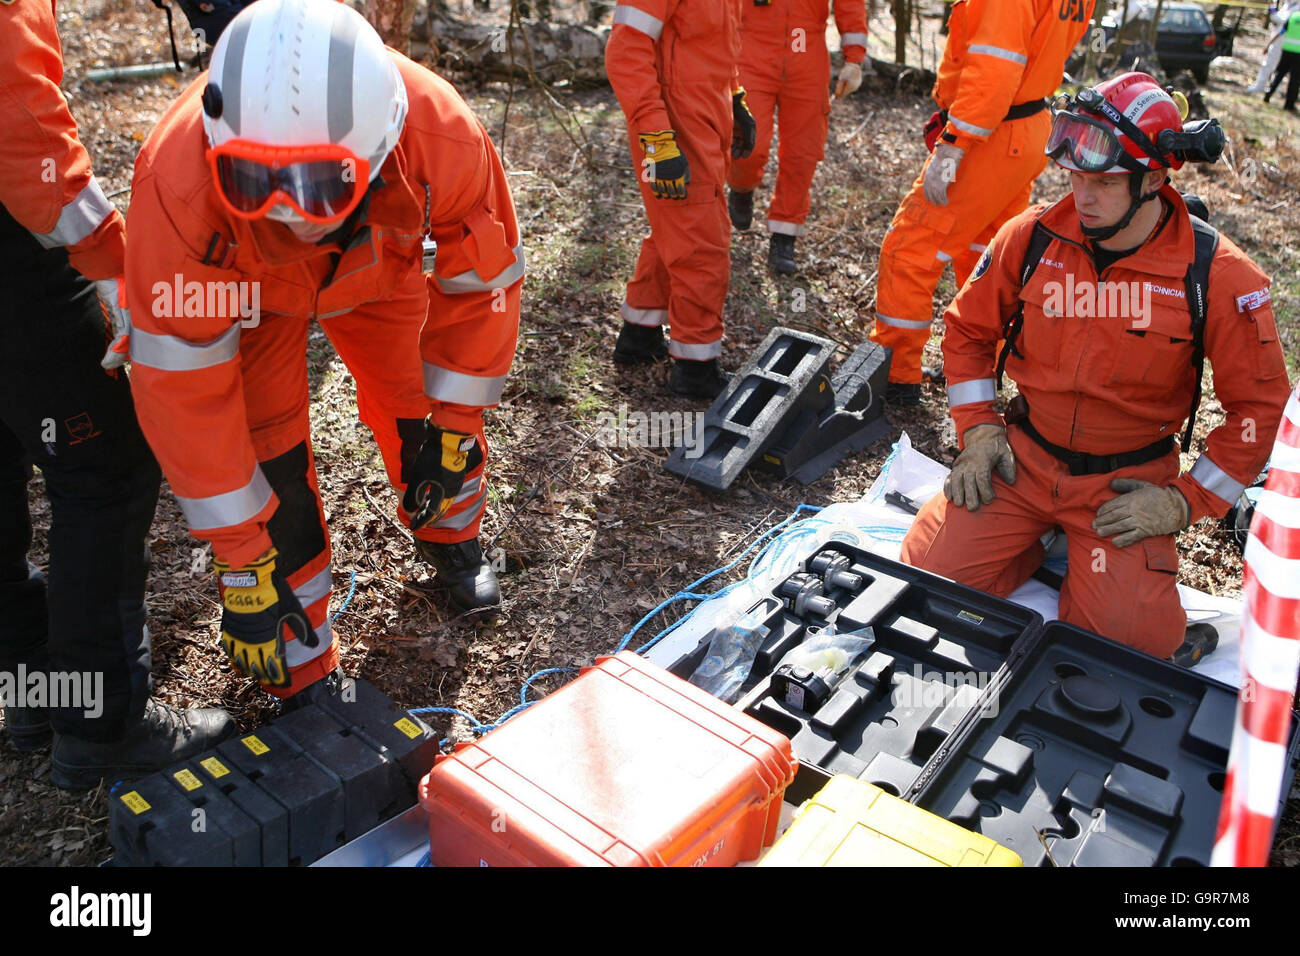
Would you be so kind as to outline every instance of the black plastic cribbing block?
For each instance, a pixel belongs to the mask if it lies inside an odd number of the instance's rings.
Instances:
[[[395,813],[412,805],[411,795],[399,767],[395,762],[368,745],[330,714],[316,707],[299,708],[275,721],[274,728],[298,744],[310,757],[339,779],[343,792],[345,839],[349,841],[366,833]]]
[[[755,466],[789,477],[805,485],[817,481],[846,455],[864,449],[890,431],[883,400],[888,380],[892,350],[867,341],[861,345],[840,366],[831,379],[832,403],[824,408],[806,409],[787,426],[771,447],[755,462]]]
[[[235,842],[230,834],[213,820],[196,817],[194,804],[170,782],[165,771],[120,786],[109,799],[109,830],[118,863],[133,866],[232,866],[235,862]]]
[[[773,329],[706,412],[701,440],[703,448],[677,448],[664,464],[668,471],[715,490],[727,490],[745,468],[767,451],[803,412],[834,408],[829,368],[836,346],[828,340],[796,330],[780,327]]]
[[[216,751],[209,751],[187,763],[203,781],[211,783],[240,810],[256,823],[260,832],[261,867],[283,867],[289,865],[289,811],[237,768],[234,764]]]
[[[430,727],[418,717],[401,708],[370,683],[361,678],[343,686],[340,693],[321,698],[318,706],[337,720],[368,746],[396,764],[401,770],[409,786],[412,802],[415,798],[415,788],[432,767],[438,751],[438,738]]]
[[[271,726],[224,742],[216,750],[221,762],[232,765],[288,812],[288,851],[290,864],[309,864],[344,843],[344,793],[340,779],[310,758],[301,747]]]

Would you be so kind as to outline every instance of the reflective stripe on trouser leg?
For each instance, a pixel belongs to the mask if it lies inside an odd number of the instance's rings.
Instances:
[[[660,258],[652,236],[646,236],[642,241],[634,274],[626,289],[624,306],[621,310],[621,319],[640,325],[666,325],[668,320],[668,305],[671,288],[667,271]]]
[[[799,235],[811,209],[811,188],[818,164],[823,160],[828,127],[828,100],[824,97],[820,100],[797,99],[782,95],[780,103],[777,180],[767,214],[770,223],[785,223],[800,227],[796,233],[770,226],[768,231]]]
[[[756,145],[749,157],[732,159],[728,175],[728,183],[732,190],[740,192],[751,192],[761,185],[769,155],[774,128],[774,121],[776,106],[776,94],[752,88],[746,78],[746,68],[742,62],[741,80],[747,91],[746,102],[756,122]]]
[[[476,437],[483,454],[483,463],[466,474],[464,482],[448,511],[431,525],[413,533],[418,539],[440,543],[453,543],[471,540],[478,536],[482,518],[486,511],[488,474],[486,468],[489,457],[489,451],[484,432],[480,429]],[[400,497],[405,487],[398,489],[399,499],[398,518],[409,527],[409,516],[400,506]]]

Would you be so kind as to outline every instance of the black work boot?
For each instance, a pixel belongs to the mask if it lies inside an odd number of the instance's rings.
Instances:
[[[728,193],[728,210],[732,226],[739,230],[746,230],[751,226],[753,215],[753,192],[739,192],[729,188]]]
[[[730,377],[719,368],[717,359],[697,361],[676,358],[669,382],[669,388],[673,393],[687,397],[715,399],[726,386]]]
[[[478,539],[455,543],[437,543],[415,539],[416,549],[420,556],[434,568],[441,583],[448,588],[452,603],[463,612],[474,611],[489,615],[499,610],[501,601],[498,581],[492,566],[484,559]]]
[[[780,233],[772,233],[770,238],[769,253],[769,263],[773,270],[779,274],[788,275],[794,274],[797,270],[797,266],[794,253],[795,237]]]
[[[237,733],[238,729],[230,715],[219,708],[192,708],[181,711],[151,698],[147,701],[144,714],[133,723],[121,739],[109,742],[94,741],[59,733],[55,733],[51,758],[51,778],[56,785],[66,790],[84,790],[92,788],[102,780],[130,779],[164,769],[214,747]]]
[[[5,724],[14,747],[19,751],[25,753],[34,753],[49,747],[52,737],[47,708],[15,705],[3,708]]]
[[[668,352],[661,326],[649,326],[636,324],[625,321],[620,332],[614,349],[613,358],[616,364],[630,365],[649,362],[664,358]]]
[[[921,384],[916,384],[889,382],[886,390],[885,401],[886,405],[903,406],[919,406],[921,402]]]

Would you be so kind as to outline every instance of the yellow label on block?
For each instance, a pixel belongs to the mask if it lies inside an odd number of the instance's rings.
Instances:
[[[192,791],[201,787],[203,784],[192,772],[187,769],[184,769],[174,774],[174,777],[181,786],[187,791]]]
[[[218,779],[230,772],[218,759],[214,757],[204,759],[199,763],[214,779]]]
[[[771,464],[778,465],[782,465],[782,461],[779,457],[766,453],[763,456],[764,460]]]
[[[418,725],[408,718],[404,717],[398,721],[393,725],[409,738],[414,739],[421,735],[421,730]]]
[[[269,752],[270,748],[266,745],[255,735],[250,735],[242,739],[242,743],[255,755],[260,756]]]
[[[151,809],[150,805],[137,791],[130,791],[121,797],[122,802],[135,814],[138,815]]]

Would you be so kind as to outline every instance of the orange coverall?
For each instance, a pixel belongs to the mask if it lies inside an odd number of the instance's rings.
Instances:
[[[829,93],[831,65],[825,39],[830,0],[775,0],[767,6],[744,2],[741,29],[740,79],[757,126],[757,143],[751,156],[733,161],[728,183],[735,192],[750,192],[760,184],[769,155],[776,114],[779,110],[780,138],[776,184],[768,209],[767,231],[800,236],[811,206],[810,192],[817,165],[823,159],[831,104]],[[838,0],[833,7],[845,61],[859,64],[865,59],[868,27],[864,0]]]
[[[1016,483],[1009,485],[994,471],[994,500],[972,512],[937,495],[925,505],[902,545],[903,561],[1003,597],[1026,580],[1043,557],[1037,538],[1059,525],[1067,535],[1069,569],[1061,592],[1060,618],[1157,656],[1168,657],[1184,639],[1185,619],[1176,590],[1177,555],[1174,535],[1150,537],[1121,549],[1090,527],[1099,506],[1118,495],[1108,484],[1119,476],[1177,488],[1190,505],[1190,520],[1223,515],[1266,463],[1290,388],[1269,298],[1269,278],[1222,234],[1211,268],[1204,345],[1226,421],[1212,431],[1192,469],[1180,475],[1178,453],[1104,474],[1076,476],[1015,424],[1007,432],[1016,461]],[[1106,307],[1068,296],[1099,281],[1071,197],[1025,211],[1000,230],[990,246],[990,263],[972,276],[945,314],[944,357],[950,407],[958,436],[979,423],[1003,424],[994,407],[996,358],[1004,321],[1023,300],[1024,321],[1018,344],[1023,360],[1011,354],[1005,367],[1028,402],[1031,423],[1050,443],[1101,456],[1133,451],[1169,435],[1177,438],[1193,394],[1192,342],[1183,277],[1194,256],[1193,234],[1182,198],[1167,184],[1160,194],[1175,208],[1167,224],[1139,250],[1110,266],[1100,277],[1109,288],[1149,289],[1149,310],[1141,322]],[[1055,237],[1023,291],[1018,276],[1034,221],[1039,216]]]
[[[621,314],[628,323],[650,326],[670,325],[669,353],[677,358],[701,361],[721,356],[722,317],[730,276],[730,225],[723,192],[733,131],[732,93],[739,85],[735,62],[739,53],[739,14],[734,0],[623,0],[617,6],[605,56],[607,75],[627,119],[630,149],[651,231],[642,244],[634,276],[627,288]],[[655,199],[645,176],[639,134],[674,129],[678,144],[690,167],[686,200]]]
[[[1047,163],[1043,150],[1052,125],[1047,110],[1020,119],[1004,120],[1011,107],[1052,96],[1062,79],[1064,62],[1088,27],[1094,0],[954,0],[949,25],[949,35],[933,92],[934,101],[949,114],[941,139],[965,151],[947,194],[947,206],[934,206],[923,195],[924,167],[896,212],[879,254],[875,323],[872,340],[893,349],[889,381],[912,384],[922,381],[922,351],[929,337],[934,293],[945,266],[951,262],[960,288],[992,236],[1002,224],[1028,206],[1033,182]]]
[[[482,410],[498,403],[515,350],[525,258],[506,175],[488,135],[450,83],[393,52],[405,83],[410,107],[401,139],[371,186],[369,211],[348,245],[302,243],[283,223],[232,218],[221,205],[207,163],[199,100],[207,78],[202,75],[167,112],[137,158],[127,251],[127,288],[135,325],[132,341],[133,380],[140,420],[195,536],[211,541],[216,556],[238,568],[276,544],[279,564],[320,638],[313,649],[295,638],[285,644],[293,685],[269,690],[284,697],[335,669],[338,651],[326,619],[331,588],[329,539],[318,490],[309,433],[306,352],[309,323],[316,319],[356,380],[359,416],[376,437],[390,482],[400,492],[418,449],[426,413],[437,426],[477,436],[486,461]],[[450,543],[476,538],[486,501],[486,476],[481,465],[469,473],[451,510],[417,537]],[[426,233],[437,242],[436,271],[423,276],[421,238]],[[236,293],[258,294],[261,314],[247,319],[234,307]]]

